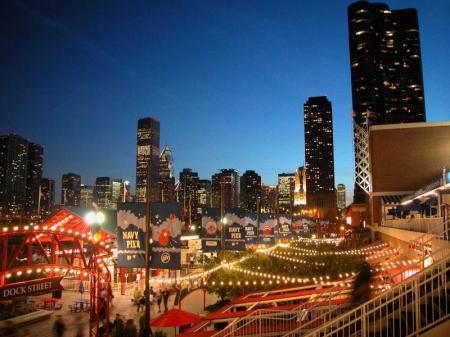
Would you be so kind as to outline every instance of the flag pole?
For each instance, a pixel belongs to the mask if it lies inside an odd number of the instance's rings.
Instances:
[[[145,251],[145,289],[144,293],[145,297],[145,322],[146,326],[145,336],[148,337],[150,329],[150,283],[150,251],[151,247],[150,243],[151,233],[151,204],[152,192],[151,190],[152,184],[151,159],[147,164],[146,199],[146,218]]]

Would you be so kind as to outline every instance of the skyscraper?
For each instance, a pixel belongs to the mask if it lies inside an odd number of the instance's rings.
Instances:
[[[221,198],[223,192],[224,204],[224,208],[234,208],[239,206],[239,186],[240,182],[239,179],[239,175],[237,171],[233,169],[220,169],[222,171],[212,176],[211,191],[211,199],[212,207],[221,207]]]
[[[125,186],[123,180],[119,178],[115,178],[111,180],[111,204],[110,208],[115,209],[117,209],[117,203],[123,202],[124,200],[124,195],[125,191],[124,190]]]
[[[61,202],[62,206],[71,206],[76,207],[80,206],[80,196],[81,180],[81,176],[77,174],[73,173],[67,173],[62,176]]]
[[[303,206],[307,204],[306,191],[306,168],[304,167],[300,167],[296,170],[295,175],[294,197],[294,206]]]
[[[258,209],[257,206],[258,202],[261,202],[261,178],[255,171],[251,170],[246,170],[240,179],[240,207],[244,209],[248,212],[252,212],[256,213]]]
[[[277,186],[262,185],[262,191],[261,212],[264,213],[271,213],[275,214],[276,213],[277,205]]]
[[[334,182],[334,163],[333,140],[332,117],[332,109],[331,102],[324,96],[310,97],[304,105],[305,151],[306,167],[307,206],[311,209],[315,209],[319,216],[334,217],[336,206],[336,202]]]
[[[107,209],[112,207],[112,188],[111,181],[110,177],[97,177],[95,182],[94,191],[94,197],[99,208]]]
[[[360,151],[367,151],[363,137],[367,137],[367,133],[360,129],[372,124],[394,124],[401,123],[422,122],[426,120],[418,18],[416,9],[390,10],[387,4],[379,3],[370,3],[366,1],[358,1],[348,6],[348,18],[353,110],[355,158],[355,190],[354,199],[358,202],[364,201],[364,190],[367,194],[369,186],[367,154]]]
[[[173,159],[172,154],[170,149],[166,146],[161,153],[159,160],[159,179],[158,183],[159,197],[159,202],[174,202],[176,198],[175,197],[175,179],[173,173]]]
[[[293,206],[294,200],[295,178],[295,173],[282,173],[278,175],[278,184],[277,188],[278,204],[278,213],[283,214],[291,214]]]
[[[198,214],[202,214],[203,208],[207,207],[211,207],[211,181],[206,179],[200,179],[198,182],[197,194],[198,202],[198,208],[199,206]]]
[[[14,217],[25,216],[37,216],[39,196],[39,187],[41,183],[43,162],[43,146],[35,144],[15,134],[0,136],[0,214]]]
[[[53,212],[55,199],[55,180],[46,178],[42,178],[41,183],[40,204],[40,208],[39,215],[44,219],[48,217]]]
[[[85,185],[81,184],[80,189],[80,207],[90,208],[93,206],[94,196],[94,187],[90,185]]]
[[[339,212],[342,212],[346,207],[346,189],[344,184],[338,184],[337,187],[337,208]]]
[[[158,201],[158,190],[159,168],[159,155],[160,133],[160,123],[156,119],[148,117],[149,118],[143,118],[138,120],[137,141],[136,180],[136,202],[146,202],[147,168],[149,164],[152,175],[151,186],[152,192],[151,190],[152,201]]]
[[[186,219],[190,214],[191,218],[197,218],[198,200],[197,189],[199,180],[198,173],[189,168],[184,168],[179,175],[179,182],[180,184],[178,192],[179,193],[178,198],[180,204],[184,212]]]

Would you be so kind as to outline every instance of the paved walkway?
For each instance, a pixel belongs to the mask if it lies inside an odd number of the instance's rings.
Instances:
[[[25,329],[29,329],[32,337],[49,337],[54,336],[53,329],[53,325],[57,315],[61,315],[67,329],[64,337],[75,337],[77,328],[80,324],[84,327],[85,337],[89,337],[89,323],[88,325],[89,312],[84,312],[72,313],[67,306],[77,299],[80,299],[80,293],[72,291],[63,291],[62,301],[64,302],[63,308],[59,310],[55,310],[50,319],[35,323],[22,328],[21,332]],[[138,314],[137,307],[131,302],[133,289],[129,289],[124,296],[118,292],[114,292],[113,304],[111,308],[111,313],[110,317],[112,322],[114,320],[116,313],[120,313],[126,322],[127,319],[134,319],[137,327],[139,326],[139,317],[144,314],[142,310]],[[187,311],[196,312],[202,315],[203,311],[203,305],[204,299],[201,291],[197,291],[188,296],[182,303],[182,309]],[[175,328],[152,328],[153,331],[160,330],[166,332],[168,337],[175,337]],[[160,315],[156,302],[151,309],[151,319]],[[206,305],[215,303],[217,297],[213,295],[206,295]],[[173,293],[169,298],[168,305],[169,309],[173,307],[175,296]],[[89,292],[83,293],[83,299],[89,299]],[[160,308],[163,309],[163,303]],[[41,297],[49,297],[47,295]]]

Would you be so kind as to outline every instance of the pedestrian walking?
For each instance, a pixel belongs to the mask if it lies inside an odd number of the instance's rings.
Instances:
[[[138,299],[137,304],[137,312],[139,312],[142,305],[144,311],[145,306],[145,298],[146,297],[142,296]]]
[[[56,337],[63,337],[66,329],[66,327],[62,319],[62,317],[61,315],[57,315],[57,319],[55,321],[53,328]]]
[[[124,332],[123,337],[138,337],[138,333],[137,328],[135,324],[133,319],[128,319],[126,323],[125,329]]]
[[[116,317],[113,323],[113,329],[112,331],[113,337],[120,337],[123,335],[125,326],[121,316],[118,312],[116,315]]]
[[[169,311],[168,310],[168,299],[170,294],[168,290],[167,289],[166,287],[162,293],[162,295],[164,306],[165,312]]]
[[[158,307],[158,313],[161,313],[161,308],[160,308],[162,300],[162,294],[161,290],[159,290],[156,296],[156,299]]]
[[[134,302],[137,306],[138,302],[138,300],[142,297],[142,293],[140,289],[138,288],[140,287],[135,287],[133,293],[133,298]]]

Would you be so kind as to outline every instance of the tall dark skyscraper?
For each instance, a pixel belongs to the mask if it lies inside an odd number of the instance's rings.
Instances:
[[[250,212],[257,212],[257,201],[259,198],[259,202],[261,202],[261,178],[256,172],[251,170],[246,170],[240,179],[240,207]]]
[[[158,183],[159,197],[159,202],[173,202],[176,200],[175,195],[175,179],[173,173],[173,159],[172,154],[170,149],[166,146],[161,153],[159,160],[159,179]]]
[[[41,183],[40,207],[40,216],[45,219],[53,212],[55,200],[55,180],[46,178],[42,178]]]
[[[20,217],[24,216],[26,217],[37,216],[39,199],[39,189],[42,177],[43,159],[43,146],[35,144],[15,134],[0,136],[0,214],[3,216]]]
[[[221,207],[221,196],[223,190],[224,204],[224,208],[233,208],[239,206],[239,186],[240,182],[239,179],[239,175],[237,171],[233,169],[222,169],[221,172],[216,174],[212,176],[211,191],[211,199],[212,207]]]
[[[316,209],[320,215],[330,217],[335,215],[336,203],[334,181],[334,162],[333,139],[332,116],[332,109],[331,102],[324,96],[310,97],[304,105],[305,152],[306,166],[306,182],[307,202],[308,208]]]
[[[366,1],[358,1],[348,6],[348,17],[352,94],[354,130],[355,162],[355,202],[364,202],[364,192],[369,189],[367,155],[361,152],[367,151],[365,141],[362,137],[367,137],[367,133],[361,127],[367,129],[368,125],[377,124],[389,124],[422,122],[426,120],[418,18],[416,9],[408,9],[390,10],[387,4],[379,3],[370,3]]]
[[[156,119],[148,117],[150,118],[143,118],[138,120],[137,141],[136,180],[136,202],[146,202],[147,168],[149,164],[152,175],[151,188],[152,201],[158,201],[159,159],[160,131],[160,123]]]
[[[71,206],[76,207],[80,206],[81,188],[81,176],[77,174],[73,173],[67,173],[62,176],[61,202],[62,206]]]

